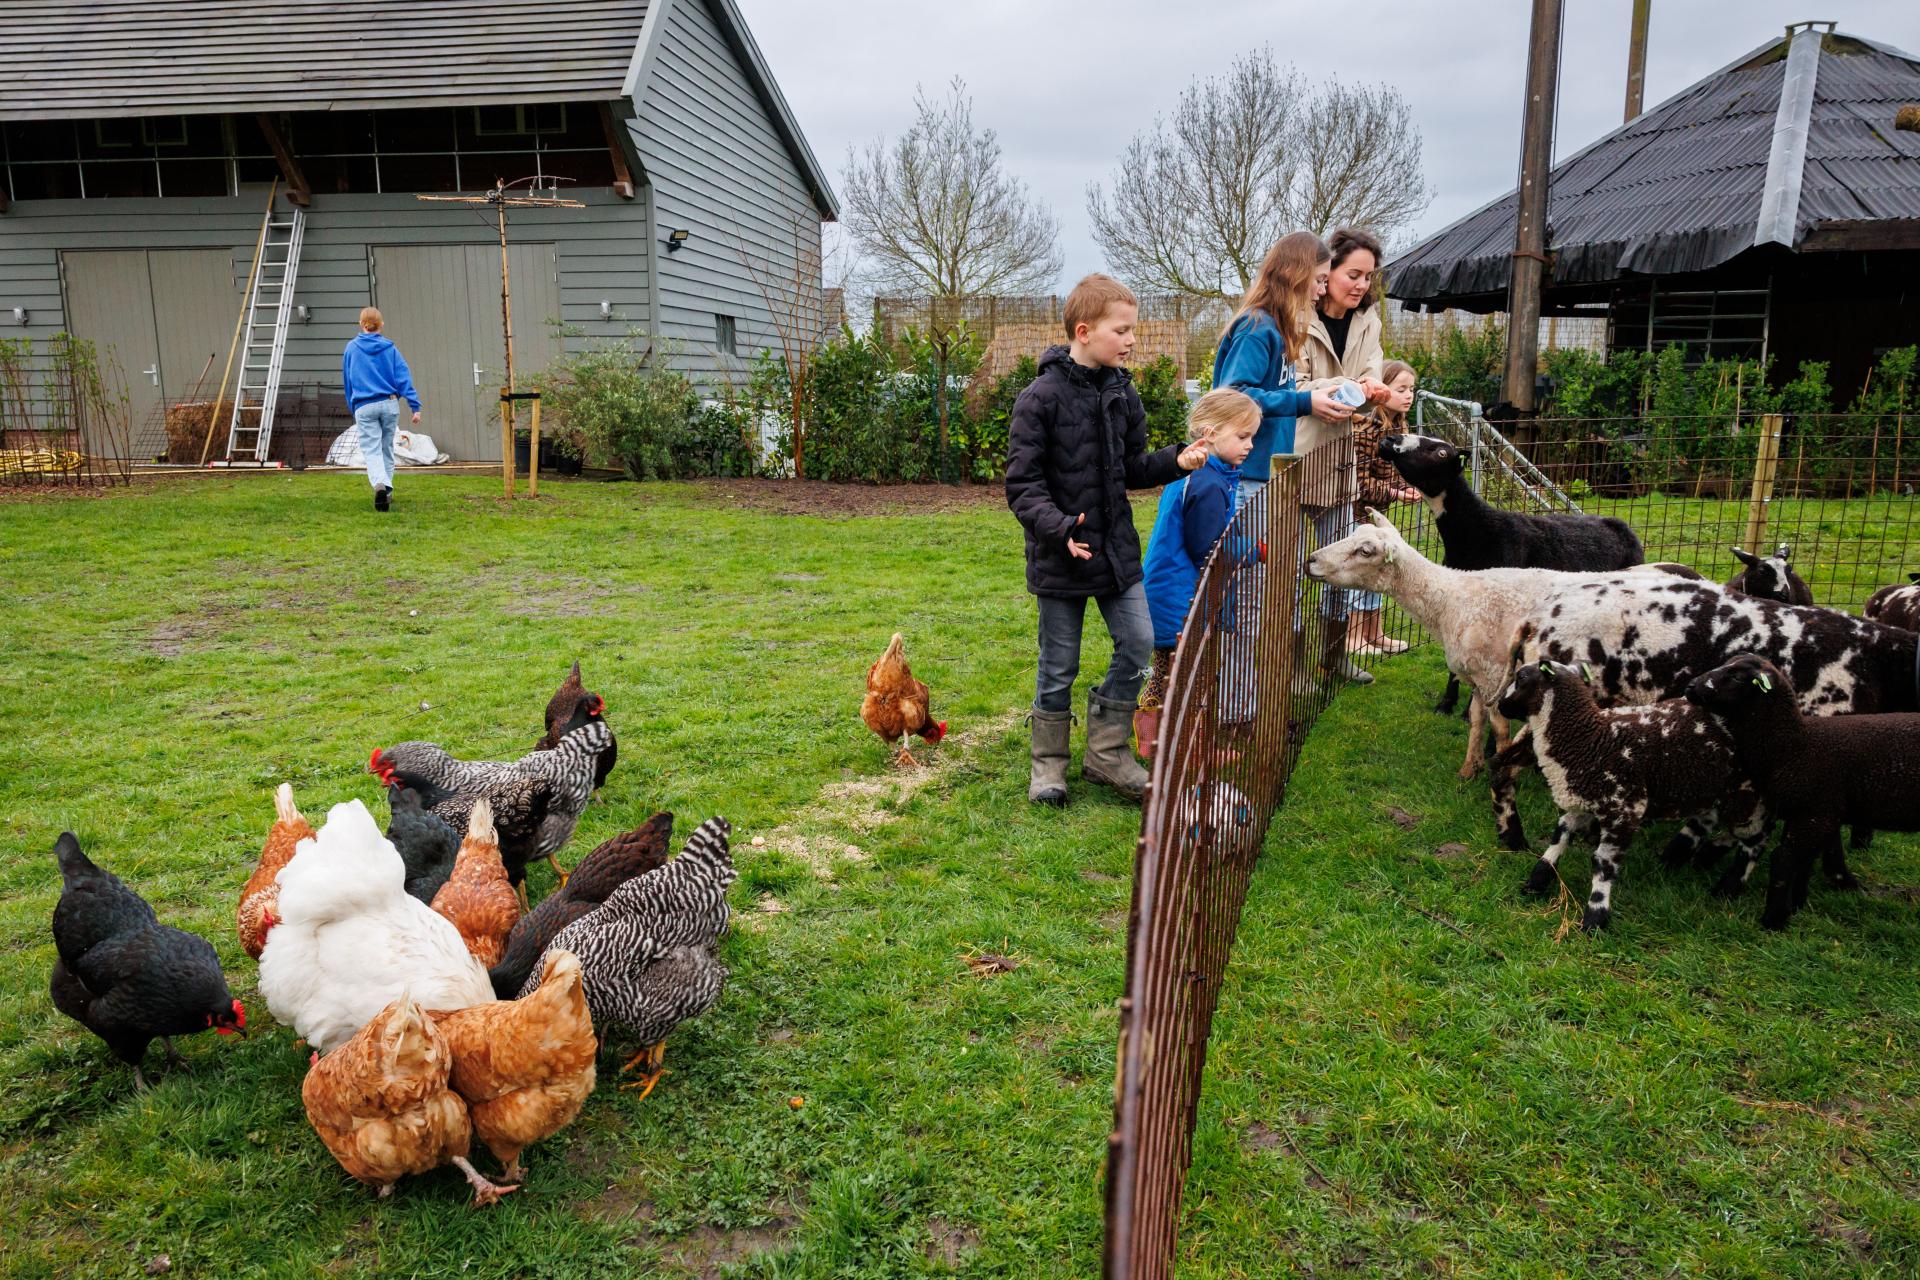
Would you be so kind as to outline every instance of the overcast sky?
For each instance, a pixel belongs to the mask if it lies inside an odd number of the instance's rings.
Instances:
[[[1222,72],[1238,52],[1264,43],[1311,75],[1387,82],[1402,92],[1423,135],[1426,175],[1437,196],[1414,233],[1434,231],[1515,186],[1530,4],[1525,0],[1348,0],[1336,5],[1276,0],[1206,0],[1183,11],[1165,3],[1113,0],[1093,5],[976,0],[959,3],[882,3],[877,0],[737,0],[822,165],[838,188],[850,147],[898,134],[910,123],[916,83],[937,91],[957,73],[974,95],[976,121],[998,131],[1008,170],[1024,179],[1060,220],[1066,283],[1105,265],[1088,229],[1083,191],[1090,181],[1106,182],[1129,138],[1170,110],[1189,81]],[[1788,20],[1837,19],[1839,29],[1920,55],[1920,3],[1915,0],[1653,0],[1645,100],[1649,108],[1781,33]],[[1566,11],[1556,156],[1572,153],[1621,123],[1630,0],[1569,0]]]

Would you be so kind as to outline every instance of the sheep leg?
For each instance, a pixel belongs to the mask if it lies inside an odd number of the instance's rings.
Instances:
[[[1457,776],[1464,780],[1470,780],[1477,774],[1484,760],[1484,738],[1487,714],[1485,705],[1476,689],[1469,697],[1469,737],[1466,756]]]
[[[1678,869],[1701,857],[1701,849],[1710,847],[1707,843],[1719,826],[1717,813],[1711,810],[1686,820],[1682,827],[1669,841],[1662,851],[1662,864],[1669,869]]]
[[[1515,852],[1525,852],[1528,846],[1517,807],[1517,788],[1520,772],[1537,764],[1532,737],[1523,735],[1497,754],[1491,763],[1489,780],[1497,834],[1504,847]]]
[[[1805,903],[1815,854],[1824,850],[1828,842],[1839,840],[1839,823],[1825,816],[1793,820],[1787,824],[1770,866],[1768,896],[1761,919],[1762,927],[1772,930],[1783,930],[1797,909]]]
[[[1839,889],[1857,891],[1861,889],[1861,883],[1848,867],[1844,847],[1836,829],[1834,837],[1822,851],[1822,869],[1830,885]],[[1853,827],[1851,836],[1856,842],[1864,836],[1867,841],[1871,840],[1872,830]],[[1857,849],[1865,846],[1857,843],[1853,846]]]
[[[1591,822],[1591,815],[1582,812],[1570,811],[1562,814],[1557,822],[1553,839],[1539,857],[1522,891],[1533,897],[1544,897],[1551,893],[1558,881],[1557,863],[1576,833]]]
[[[1743,893],[1757,865],[1772,824],[1772,817],[1756,793],[1747,788],[1737,793],[1734,804],[1740,806],[1725,815],[1730,830],[1735,839],[1735,857],[1712,891],[1716,896],[1734,898]]]
[[[1458,677],[1449,672],[1446,686],[1440,699],[1433,709],[1438,713],[1451,716],[1458,708],[1460,685]]]
[[[1494,745],[1496,753],[1504,751],[1513,744],[1509,732],[1509,721],[1498,712],[1497,708],[1489,704],[1486,713],[1494,733]]]
[[[1593,872],[1588,903],[1581,926],[1584,931],[1594,932],[1607,927],[1611,918],[1611,896],[1614,883],[1618,876],[1621,856],[1633,837],[1634,831],[1626,826],[1604,827],[1593,857]]]
[[[1853,850],[1864,850],[1871,846],[1874,833],[1872,828],[1855,825],[1851,827],[1850,838],[1850,845]]]

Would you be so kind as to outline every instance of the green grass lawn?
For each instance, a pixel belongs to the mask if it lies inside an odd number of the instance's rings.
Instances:
[[[843,519],[781,514],[729,487],[560,483],[507,510],[486,478],[406,477],[395,512],[377,519],[354,477],[250,476],[177,483],[101,500],[0,504],[1,667],[0,910],[9,962],[0,975],[0,1274],[134,1275],[163,1252],[178,1275],[1094,1276],[1136,810],[1078,788],[1064,813],[1026,805],[1023,708],[1031,693],[1033,607],[1021,587],[1018,532],[997,502]],[[1377,686],[1344,694],[1313,734],[1256,876],[1216,1028],[1183,1227],[1182,1275],[1906,1275],[1920,1267],[1916,841],[1884,834],[1857,862],[1867,894],[1820,892],[1783,936],[1759,931],[1757,903],[1708,900],[1703,874],[1664,874],[1645,843],[1629,858],[1609,934],[1589,939],[1517,892],[1528,858],[1495,850],[1482,787],[1456,781],[1462,727],[1426,710],[1441,673],[1431,650],[1386,663]],[[231,915],[285,779],[311,818],[341,799],[378,797],[362,763],[374,745],[427,736],[472,756],[510,757],[533,743],[547,696],[574,656],[609,703],[622,759],[570,854],[661,809],[735,822],[738,927],[724,946],[734,976],[720,1006],[669,1041],[666,1079],[646,1102],[603,1085],[573,1126],[527,1153],[525,1190],[483,1213],[451,1170],[407,1180],[382,1204],[344,1176],[305,1123],[298,1095],[307,1055],[265,1013]],[[183,1040],[188,1066],[136,1096],[128,1071],[47,1000],[55,836],[65,827],[174,922],[213,940],[257,1030],[248,1040]],[[864,669],[896,628],[954,732],[927,774],[899,779],[855,715]],[[1014,957],[1014,972],[975,978],[964,957],[984,950]],[[1549,819],[1537,788],[1526,811],[1537,836]]]

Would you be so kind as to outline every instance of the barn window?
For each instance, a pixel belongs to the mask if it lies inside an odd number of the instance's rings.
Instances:
[[[716,314],[716,347],[722,354],[737,355],[737,337],[736,318],[728,315]]]

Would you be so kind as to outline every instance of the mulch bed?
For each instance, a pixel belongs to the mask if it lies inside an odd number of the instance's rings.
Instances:
[[[980,485],[873,485],[761,479],[716,479],[694,482],[698,491],[728,505],[785,514],[841,518],[953,512],[1006,504],[1004,487],[999,483]]]

